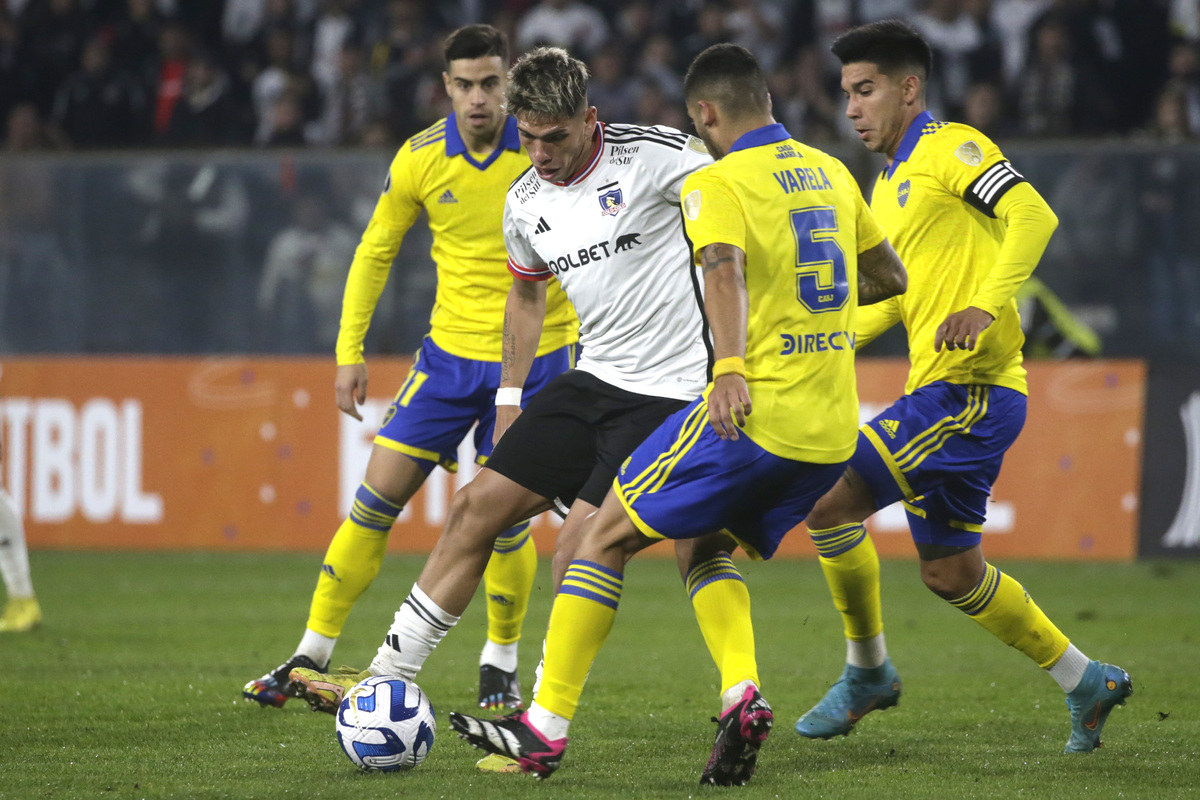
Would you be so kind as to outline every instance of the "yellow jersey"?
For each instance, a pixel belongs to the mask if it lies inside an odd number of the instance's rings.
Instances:
[[[527,155],[521,147],[514,118],[507,118],[499,145],[485,160],[477,161],[468,150],[457,129],[454,113],[406,141],[394,158],[377,205],[355,253],[346,286],[336,352],[338,365],[363,363],[363,340],[402,239],[424,208],[433,238],[431,254],[437,270],[436,297],[430,320],[430,336],[441,349],[460,357],[493,362],[501,361],[504,306],[513,279],[508,270],[502,226],[505,197],[510,184],[530,166]],[[548,286],[545,323],[537,352],[539,356],[577,341],[578,319],[560,288]]]
[[[908,292],[860,310],[858,328],[860,347],[900,320],[908,332],[910,369],[906,393],[935,381],[1003,386],[1027,394],[1026,372],[1022,364],[1023,335],[1014,294],[1036,264],[1036,258],[1006,275],[995,269],[1007,232],[1005,223],[996,217],[996,206],[1009,190],[1025,181],[991,140],[967,125],[935,121],[928,112],[922,112],[907,129],[890,167],[876,178],[870,206],[908,272]],[[992,314],[996,320],[982,333],[974,350],[934,350],[935,332],[948,315],[974,305]]]
[[[783,125],[776,123],[743,134],[724,158],[689,175],[682,189],[685,225],[697,262],[704,247],[717,242],[736,246],[745,253],[745,281],[749,304],[745,375],[753,407],[743,430],[758,446],[780,457],[814,463],[836,463],[848,459],[855,451],[858,423],[858,403],[854,365],[858,254],[881,243],[885,239],[850,172],[836,158],[791,139]]]

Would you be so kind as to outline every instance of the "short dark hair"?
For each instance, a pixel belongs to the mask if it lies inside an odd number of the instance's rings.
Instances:
[[[913,27],[901,20],[882,20],[850,29],[837,38],[830,49],[843,65],[851,63],[866,62],[875,64],[881,72],[893,76],[901,72],[916,72],[923,81],[928,79],[932,69],[932,55],[929,45]]]
[[[507,34],[492,26],[485,24],[474,24],[462,27],[452,32],[445,41],[443,51],[445,64],[448,69],[450,61],[462,59],[473,59],[494,56],[498,57],[507,66],[509,55]]]
[[[765,113],[769,111],[770,103],[766,77],[753,54],[744,47],[729,43],[711,45],[696,56],[689,67],[684,82],[684,94],[688,101],[703,99],[715,101],[722,110],[734,117]]]

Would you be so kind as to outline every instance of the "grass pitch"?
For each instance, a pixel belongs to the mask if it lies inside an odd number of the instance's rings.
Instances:
[[[776,726],[749,787],[724,789],[696,785],[714,736],[718,681],[671,560],[642,557],[631,564],[615,628],[589,679],[563,768],[544,784],[522,775],[480,775],[472,767],[479,754],[450,732],[446,712],[472,709],[486,618],[480,597],[429,661],[418,681],[435,702],[440,730],[430,758],[415,772],[387,775],[358,773],[335,745],[332,719],[294,703],[279,711],[242,703],[239,688],[290,655],[302,631],[319,555],[110,554],[34,552],[34,579],[47,620],[40,632],[0,637],[0,798],[434,798],[793,797],[939,798],[1196,797],[1200,792],[1200,562],[1127,565],[998,564],[1017,578],[1085,653],[1121,665],[1131,673],[1136,694],[1108,720],[1104,748],[1084,757],[1062,755],[1070,724],[1061,692],[1049,677],[923,588],[913,562],[884,562],[883,587],[889,649],[905,683],[899,707],[867,716],[850,737],[816,743],[797,736],[791,726],[839,675],[844,654],[839,621],[815,562],[738,563],[751,589],[764,693],[775,709]],[[423,562],[393,556],[352,615],[334,662],[365,666]],[[548,611],[548,565],[544,560],[526,629],[522,668],[525,696]]]

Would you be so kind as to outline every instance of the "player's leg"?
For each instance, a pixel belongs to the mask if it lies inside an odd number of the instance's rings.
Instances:
[[[640,534],[616,498],[609,497],[587,523],[573,562],[569,565],[553,605],[545,645],[545,672],[530,710],[520,716],[488,721],[454,713],[450,715],[451,726],[475,746],[516,760],[523,770],[546,777],[559,767],[567,742],[567,734],[590,668],[610,632],[622,591],[624,566],[630,556],[653,542]]]
[[[705,642],[721,676],[721,712],[725,711],[741,700],[747,687],[760,685],[758,674],[748,589],[731,557],[738,543],[725,533],[719,533],[700,538],[675,541],[677,562]]]
[[[527,520],[505,531],[497,540],[484,575],[488,624],[485,643],[480,655],[480,677],[478,701],[481,708],[502,710],[520,707],[522,702],[517,669],[521,633],[537,571],[537,551]],[[569,345],[535,359],[524,387],[523,400],[524,405],[551,380],[573,366],[575,346]],[[491,453],[495,417],[494,386],[483,394],[475,436],[476,449],[483,465]],[[499,386],[500,364],[489,365],[489,375],[495,387]]]
[[[7,602],[0,618],[0,632],[25,632],[37,628],[42,622],[42,612],[34,594],[23,525],[11,498],[6,491],[0,490],[0,575],[3,579],[7,594]]]

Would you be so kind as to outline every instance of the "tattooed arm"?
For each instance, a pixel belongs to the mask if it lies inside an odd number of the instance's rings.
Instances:
[[[531,281],[514,278],[506,302],[504,317],[502,355],[501,388],[522,388],[529,374],[536,354],[545,316],[547,287],[545,281]],[[493,441],[498,442],[503,434],[521,412],[521,405],[497,404]]]
[[[745,416],[751,412],[751,402],[744,372],[748,317],[748,297],[745,285],[745,253],[738,247],[718,242],[705,246],[701,252],[701,263],[705,288],[705,309],[713,339],[716,376],[708,400],[709,423],[721,438],[738,439],[738,426],[745,426]],[[733,359],[741,363],[741,369],[722,374],[722,364],[724,359]],[[733,361],[723,363],[733,365]]]
[[[907,287],[907,273],[904,266],[888,240],[884,241],[858,255],[858,306],[865,306],[874,304],[905,292]]]

